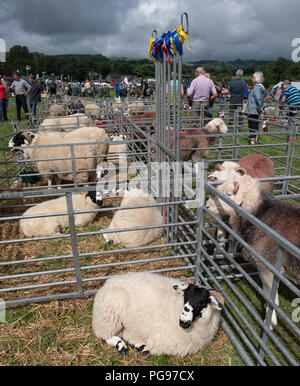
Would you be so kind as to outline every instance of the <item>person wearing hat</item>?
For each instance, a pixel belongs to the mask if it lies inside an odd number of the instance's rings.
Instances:
[[[232,123],[234,117],[234,113],[237,109],[243,105],[245,90],[247,86],[245,80],[242,79],[243,75],[243,70],[239,69],[236,73],[236,79],[235,79],[229,84],[230,100],[229,113],[230,111],[230,123]]]
[[[7,97],[6,88],[2,81],[2,77],[0,75],[0,122],[7,121],[7,106],[6,99]],[[2,117],[3,114],[3,119]]]

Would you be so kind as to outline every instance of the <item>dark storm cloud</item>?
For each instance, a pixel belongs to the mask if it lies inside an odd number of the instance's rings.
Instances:
[[[27,45],[30,50],[51,54],[74,53],[101,53],[107,56],[145,57],[150,36],[153,29],[161,33],[179,24],[182,11],[188,11],[190,19],[190,32],[194,52],[186,51],[184,60],[215,59],[223,60],[241,58],[273,59],[282,56],[290,58],[292,50],[291,43],[294,38],[300,37],[298,22],[300,10],[300,0],[247,0],[169,0],[164,2],[160,0],[44,0],[2,0],[0,11],[0,37],[6,39],[8,47],[17,44]]]

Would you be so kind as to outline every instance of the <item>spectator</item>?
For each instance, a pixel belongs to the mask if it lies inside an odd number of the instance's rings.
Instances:
[[[1,75],[0,77],[0,122],[9,120],[7,118],[6,101],[7,96],[6,91],[5,85],[2,82]],[[2,116],[3,114],[3,118],[2,120]]]
[[[290,81],[287,80],[283,82],[283,90],[284,90],[282,95],[281,102],[282,106],[285,102],[289,107],[289,116],[293,118],[300,109],[300,90],[293,86],[292,86]]]
[[[171,79],[170,83],[170,99],[172,105],[174,101],[174,72],[171,73]],[[179,93],[179,82],[177,78],[175,83],[176,85],[176,97],[178,97]],[[184,96],[184,88],[182,83],[180,91],[181,98],[185,97]],[[169,94],[169,86],[167,83],[166,88],[166,96],[168,96]]]
[[[231,124],[233,120],[233,116],[235,111],[240,107],[243,105],[244,97],[245,90],[247,86],[245,81],[242,79],[243,75],[243,70],[239,69],[236,73],[236,79],[231,82],[229,86],[229,91],[231,95],[230,100],[229,113],[230,111],[230,120],[229,124]]]
[[[49,87],[51,98],[52,96],[57,94],[57,84],[56,79],[52,79],[52,80],[49,85]]]
[[[34,75],[30,75],[29,80],[30,80],[31,88],[29,95],[29,103],[30,107],[33,117],[37,116],[36,115],[36,111],[37,105],[40,101],[41,103],[41,93],[43,92],[45,92],[46,97],[48,98],[46,91],[44,91],[44,88],[35,77]]]
[[[29,93],[31,89],[31,86],[24,80],[20,78],[20,74],[16,71],[14,74],[14,79],[15,79],[11,86],[11,90],[12,90],[16,97],[17,120],[21,121],[21,107],[23,107],[25,114],[28,114],[28,110],[26,97]]]
[[[219,100],[219,112],[222,113],[223,113],[224,109],[225,98],[229,95],[229,90],[227,85],[225,79],[222,79],[222,85],[220,86],[221,90],[219,94],[218,92]]]
[[[188,90],[187,84],[185,80],[184,78],[182,81],[184,93],[185,96],[187,93],[187,88]]]
[[[0,123],[2,120],[2,114],[3,116],[3,121],[8,121],[7,113],[8,99],[8,85],[6,81],[6,75],[2,75],[2,78],[0,75],[0,88],[2,83],[3,87],[4,85],[6,95],[5,99],[1,98],[2,99],[1,104],[0,110],[2,111],[2,113],[0,112]],[[3,89],[1,93],[3,97]]]
[[[208,113],[208,109],[210,100],[215,100],[217,93],[216,89],[212,80],[205,77],[206,71],[202,67],[198,67],[195,72],[196,77],[192,82],[190,87],[187,92],[187,95],[190,107],[192,107],[192,116],[194,119],[194,125],[198,125],[198,119],[200,118],[201,108],[204,107],[204,116],[208,119],[205,119],[206,122],[209,118]]]
[[[148,96],[147,91],[148,87],[149,87],[147,82],[144,80],[142,76],[140,78],[141,88],[142,94],[145,99]]]
[[[92,92],[92,88],[91,84],[89,80],[86,80],[84,87],[84,96],[87,97],[91,96]]]
[[[249,96],[248,100],[248,104],[247,111],[249,128],[250,132],[254,132],[256,133],[250,136],[251,144],[255,145],[258,139],[257,137],[259,129],[259,115],[264,113],[264,109],[266,105],[265,99],[267,94],[267,90],[263,86],[264,77],[262,72],[255,72],[252,78],[252,81],[254,86]]]

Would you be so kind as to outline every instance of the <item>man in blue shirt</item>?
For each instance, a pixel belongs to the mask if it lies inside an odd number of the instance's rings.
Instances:
[[[290,109],[289,115],[292,117],[296,115],[296,112],[300,110],[300,90],[293,86],[292,86],[290,81],[287,80],[283,82],[283,86],[284,92],[283,92],[281,100],[281,104],[282,104],[286,103],[289,107],[289,111]]]
[[[230,124],[232,121],[234,116],[234,112],[240,107],[241,109],[243,104],[245,91],[247,86],[245,81],[242,79],[243,75],[243,70],[239,69],[236,73],[236,79],[235,79],[230,83],[229,88],[230,96],[231,94],[230,101],[230,105],[229,109],[230,113]]]

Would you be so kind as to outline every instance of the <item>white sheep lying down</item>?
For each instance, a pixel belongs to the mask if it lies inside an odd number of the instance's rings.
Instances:
[[[158,207],[150,207],[148,208],[143,208],[120,210],[116,211],[110,224],[108,230],[115,230],[129,228],[133,228],[149,226],[156,226],[163,225],[163,219]],[[104,234],[104,237],[107,242],[111,242],[116,245],[120,245],[126,248],[133,248],[147,245],[158,239],[162,236],[163,228],[159,228],[138,230]],[[153,197],[149,196],[147,193],[140,189],[133,189],[129,191],[124,191],[124,195],[120,207],[130,207],[144,205],[150,205],[156,203]]]
[[[27,237],[41,237],[55,235],[59,234],[65,230],[69,225],[68,215],[58,216],[37,218],[25,219],[20,219],[20,230],[23,235]],[[40,203],[27,210],[23,215],[25,216],[29,216],[67,212],[66,196],[63,196],[56,199]],[[99,209],[99,205],[103,203],[96,200],[96,192],[91,192],[89,193],[77,194],[72,196],[72,202],[74,211],[79,211]],[[97,215],[97,213],[87,213],[83,214],[75,214],[74,218],[76,227],[83,227],[92,223]]]
[[[191,354],[195,354],[212,341],[219,328],[220,312],[224,304],[223,298],[217,291],[205,288],[188,283],[183,284],[179,280],[155,274],[145,273],[129,273],[118,277],[109,279],[97,293],[94,302],[92,326],[94,332],[97,337],[116,347],[121,354],[125,354],[128,348],[126,342],[144,354],[159,355],[163,354],[174,355],[183,357]]]

